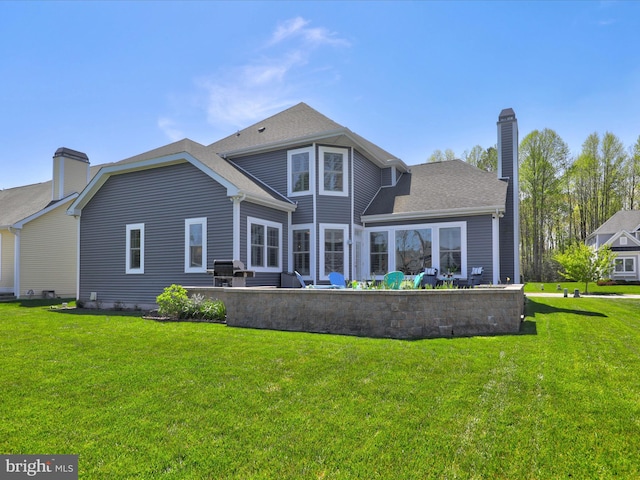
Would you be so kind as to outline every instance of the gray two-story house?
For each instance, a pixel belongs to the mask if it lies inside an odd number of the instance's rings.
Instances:
[[[284,272],[298,271],[308,283],[327,283],[329,273],[336,270],[351,280],[381,279],[388,271],[399,270],[411,277],[429,266],[464,280],[472,267],[483,267],[484,283],[500,283],[519,278],[517,247],[517,122],[512,110],[502,110],[498,122],[499,175],[483,171],[458,160],[408,166],[402,160],[302,103],[207,146],[186,139],[102,168],[67,211],[79,218],[79,300],[146,308],[165,287],[173,283],[192,286],[213,285],[210,271],[216,259],[239,259],[255,276],[247,279],[247,285],[279,286]]]
[[[638,267],[640,259],[640,210],[620,210],[587,237],[586,244],[597,248],[607,244],[616,255],[613,269],[610,277],[615,280],[640,281],[640,271]]]

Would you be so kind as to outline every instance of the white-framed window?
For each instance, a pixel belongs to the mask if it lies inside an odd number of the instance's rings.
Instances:
[[[312,235],[312,230],[310,226],[304,225],[292,226],[291,235],[292,243],[291,250],[293,270],[298,272],[304,277],[311,278],[312,254],[314,242]]]
[[[385,230],[386,231],[373,231],[369,233],[369,239],[370,243],[369,247],[370,253],[370,273],[375,276],[385,275],[389,270],[389,232]]]
[[[126,263],[125,270],[126,274],[144,274],[144,227],[145,227],[144,223],[139,223],[137,224],[126,224]]]
[[[623,274],[636,273],[635,262],[635,257],[623,257],[615,259],[614,268],[615,273]]]
[[[329,273],[334,272],[338,272],[344,275],[347,273],[348,257],[347,240],[348,242],[348,226],[341,224],[320,224],[320,240],[321,244],[320,259],[320,280],[328,280]]]
[[[207,262],[207,218],[202,217],[200,218],[185,219],[185,273],[202,273],[206,272]]]
[[[313,147],[309,147],[288,151],[287,155],[288,177],[288,196],[306,195],[313,193],[314,179],[314,151]]]
[[[403,272],[406,275],[415,275],[421,272],[427,267],[432,267],[432,229],[423,227],[417,228],[408,227],[404,229],[397,229],[395,232],[395,270]]]
[[[369,270],[370,274],[378,278],[391,271],[401,271],[407,275],[414,275],[428,267],[438,268],[439,274],[451,273],[458,277],[466,277],[467,267],[466,222],[451,222],[449,223],[422,224],[385,227],[378,227],[366,229],[368,236],[368,248]]]
[[[320,147],[319,150],[320,163],[319,161],[320,173],[320,194],[325,195],[348,196],[348,177],[347,173],[348,157],[348,149],[329,147]]]
[[[627,237],[623,236],[622,235],[619,239],[619,244],[623,246],[626,246],[627,244]]]
[[[440,273],[447,274],[460,275],[463,273],[462,268],[462,233],[460,227],[447,227],[439,229],[439,255]]]
[[[280,272],[282,263],[282,224],[268,221],[252,217],[247,217],[247,226],[248,236],[247,249],[248,267],[246,268],[259,272]]]

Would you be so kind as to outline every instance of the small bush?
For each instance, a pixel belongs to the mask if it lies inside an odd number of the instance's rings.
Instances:
[[[168,317],[178,319],[183,318],[184,313],[189,301],[186,289],[179,285],[173,284],[170,286],[165,288],[162,294],[156,297],[156,302],[158,305],[158,310],[159,314]]]
[[[165,316],[175,319],[196,319],[212,321],[224,321],[226,316],[226,308],[221,300],[214,300],[206,299],[202,294],[194,294],[189,298],[185,288],[175,284],[165,288],[164,292],[156,298],[159,314]]]

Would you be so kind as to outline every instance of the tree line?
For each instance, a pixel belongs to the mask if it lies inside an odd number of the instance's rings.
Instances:
[[[571,156],[568,146],[553,129],[533,130],[519,144],[520,192],[521,268],[525,281],[556,281],[558,277],[558,265],[553,256],[565,251],[571,245],[584,242],[589,234],[593,232],[616,212],[622,209],[631,210],[640,208],[640,134],[634,145],[626,147],[618,137],[609,131],[604,134],[592,133],[586,138],[578,155]],[[497,146],[486,148],[477,145],[462,155],[462,160],[488,171],[497,171]],[[456,157],[451,150],[435,151],[427,160],[434,161],[449,160]]]

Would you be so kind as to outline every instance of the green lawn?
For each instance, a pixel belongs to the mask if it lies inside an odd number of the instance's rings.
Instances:
[[[51,309],[38,305],[0,304],[0,454],[79,454],[80,479],[251,479],[353,479],[494,478],[517,479],[582,478],[640,478],[640,301],[585,298],[530,298],[522,335],[405,341],[229,328],[219,324],[157,322],[123,314]]]
[[[525,293],[563,293],[563,289],[567,288],[569,294],[573,294],[574,290],[578,288],[581,293],[584,293],[585,286],[584,282],[568,282],[540,283],[530,282],[525,284]],[[640,294],[640,285],[606,285],[600,286],[595,282],[588,283],[588,290],[589,294],[609,295]],[[557,288],[560,284],[560,289]]]

